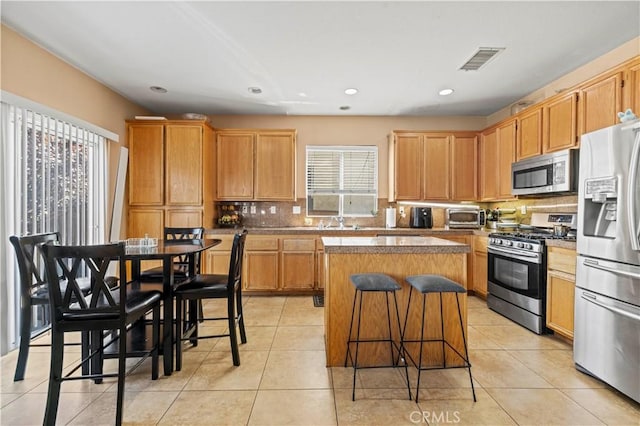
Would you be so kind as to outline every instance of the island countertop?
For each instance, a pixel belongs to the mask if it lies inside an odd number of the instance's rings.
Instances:
[[[356,253],[387,254],[434,254],[457,253],[469,253],[470,249],[469,245],[433,237],[397,236],[380,236],[378,237],[322,237],[325,253],[358,254]]]

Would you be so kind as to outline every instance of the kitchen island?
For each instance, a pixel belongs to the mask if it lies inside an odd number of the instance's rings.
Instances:
[[[436,274],[444,276],[466,287],[467,281],[466,254],[470,252],[469,245],[433,237],[388,236],[384,237],[323,237],[325,278],[325,346],[328,367],[344,366],[355,289],[349,280],[350,275],[360,273],[385,273],[398,281],[402,288],[397,294],[401,323],[404,324],[410,286],[404,279],[408,276],[422,274]],[[387,335],[385,298],[383,293],[366,293],[363,303],[363,320],[360,333],[361,339],[383,337]],[[443,294],[444,327],[447,340],[460,352],[464,351],[454,294]],[[362,346],[359,355],[359,365],[389,365],[389,344],[371,343]],[[428,299],[425,338],[437,338],[441,336],[440,303],[437,296],[432,295]],[[418,339],[420,334],[422,295],[413,291],[406,333],[406,339]],[[442,363],[442,346],[434,343],[424,345],[423,365],[434,365]],[[393,339],[399,340],[392,298],[390,298]],[[461,361],[447,348],[447,365],[462,365]],[[466,334],[466,295],[460,295],[460,302]],[[410,344],[407,348],[414,360],[418,359],[419,349],[417,344]]]

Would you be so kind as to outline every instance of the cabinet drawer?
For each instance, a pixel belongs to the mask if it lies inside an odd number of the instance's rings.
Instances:
[[[487,253],[488,237],[476,236],[475,237],[474,235],[473,242],[473,250],[475,251],[482,252]]]
[[[209,239],[220,239],[221,243],[208,250],[212,251],[231,251],[232,248],[234,235],[228,234],[207,234],[205,237]]]
[[[278,250],[278,239],[273,237],[267,237],[253,236],[255,237],[248,236],[245,245],[245,250]]]
[[[283,239],[283,251],[315,251],[315,239]]]
[[[547,261],[549,270],[555,270],[567,273],[573,275],[576,273],[576,251],[557,247],[548,247],[548,257]]]

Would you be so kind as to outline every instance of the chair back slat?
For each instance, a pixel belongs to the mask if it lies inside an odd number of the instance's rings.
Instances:
[[[241,285],[244,247],[248,231],[245,230],[241,233],[235,234],[233,242],[230,263],[228,285],[231,291],[233,290],[234,286]]]
[[[171,241],[175,240],[187,242],[187,241],[200,240],[204,237],[204,227],[164,227],[164,237],[166,241]],[[188,271],[189,265],[189,256],[182,255],[174,257],[174,265],[178,266],[186,272]],[[196,267],[195,274],[200,273],[199,268],[200,262],[199,253],[196,256],[196,261],[195,263]]]
[[[46,290],[47,285],[46,276],[44,269],[44,261],[41,250],[42,245],[51,241],[59,241],[59,235],[56,231],[49,233],[37,234],[19,237],[15,236],[10,236],[10,241],[15,250],[20,278],[21,297],[28,298],[33,294],[39,290]]]
[[[120,276],[126,276],[125,257],[125,247],[124,243],[87,246],[61,246],[49,243],[41,247],[46,261],[46,270],[50,288],[50,293],[53,315],[52,321],[55,322],[64,318],[65,314],[90,313],[113,314],[124,314],[124,306],[118,302],[124,299],[124,284],[115,290],[111,290],[106,280],[107,269],[112,262],[118,261]],[[91,285],[89,295],[84,297],[77,280],[87,272]],[[63,280],[58,276],[57,269],[62,269]],[[118,297],[114,297],[116,290],[120,293]]]

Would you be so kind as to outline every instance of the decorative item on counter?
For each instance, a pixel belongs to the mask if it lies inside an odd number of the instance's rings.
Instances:
[[[637,118],[637,117],[632,111],[629,107],[626,111],[622,112],[618,112],[617,115],[621,123],[629,121],[631,121]]]
[[[222,227],[236,227],[242,225],[242,217],[239,211],[236,210],[234,205],[220,205],[221,212],[218,218],[218,225]]]

